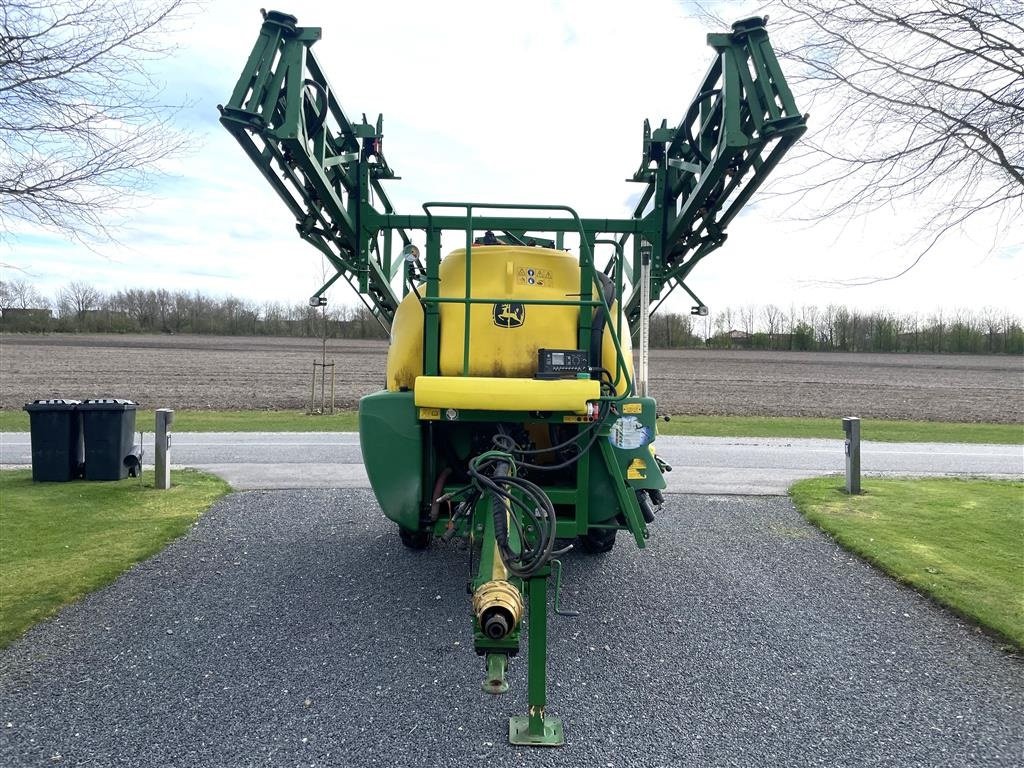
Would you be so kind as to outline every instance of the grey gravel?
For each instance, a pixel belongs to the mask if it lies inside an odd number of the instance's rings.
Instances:
[[[625,540],[608,556],[567,555],[565,603],[583,615],[551,620],[549,713],[564,717],[568,744],[561,750],[531,750],[507,746],[507,716],[525,711],[525,655],[513,661],[510,694],[494,698],[481,693],[482,665],[471,649],[466,552],[453,544],[414,554],[403,549],[368,492],[352,491],[241,492],[218,503],[187,535],[113,584],[61,613],[0,654],[0,765],[205,766],[290,765],[385,766],[1011,766],[1024,755],[1024,664],[990,638],[847,554],[803,521],[785,498],[671,496],[645,551]]]

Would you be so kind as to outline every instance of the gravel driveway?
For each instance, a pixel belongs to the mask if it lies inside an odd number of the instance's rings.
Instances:
[[[403,550],[367,491],[240,492],[218,503],[189,534],[109,587],[66,610],[0,654],[0,765],[203,766],[284,765],[389,766],[1011,766],[1024,752],[1024,664],[977,631],[843,552],[805,523],[783,497],[671,496],[647,551],[624,545],[606,557],[567,556],[566,606],[583,611],[579,619],[552,617],[549,712],[564,717],[568,744],[563,750],[525,750],[506,745],[507,717],[525,710],[525,657],[513,662],[509,695],[489,698],[479,690],[483,667],[472,652],[464,552],[451,545],[416,554]]]

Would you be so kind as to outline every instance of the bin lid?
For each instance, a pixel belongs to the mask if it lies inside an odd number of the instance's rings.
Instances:
[[[52,399],[38,399],[32,402],[24,405],[23,410],[30,412],[55,411],[73,410],[79,405],[81,401],[73,399],[57,398]]]
[[[136,410],[137,403],[129,399],[113,398],[90,398],[82,402],[78,407],[79,410],[108,410],[113,411]]]

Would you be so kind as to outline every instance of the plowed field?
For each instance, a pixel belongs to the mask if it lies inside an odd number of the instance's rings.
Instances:
[[[1024,423],[1024,359],[1017,357],[759,352],[752,351],[656,350],[652,352],[651,389],[662,411],[675,414],[704,414],[818,416],[858,415],[864,417],[946,421]],[[147,407],[218,409],[300,409],[308,403],[313,362],[321,357],[319,340],[253,337],[109,335],[55,335],[5,335],[0,338],[0,407],[10,409],[40,397],[128,397]],[[383,386],[387,347],[382,341],[330,341],[327,358],[337,362],[336,399],[340,408],[353,408],[360,397]]]

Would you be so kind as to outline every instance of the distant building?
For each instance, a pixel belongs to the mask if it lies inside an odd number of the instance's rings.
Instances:
[[[750,346],[752,342],[752,335],[737,329],[731,329],[728,333],[729,345],[733,347],[738,347],[745,348]]]

